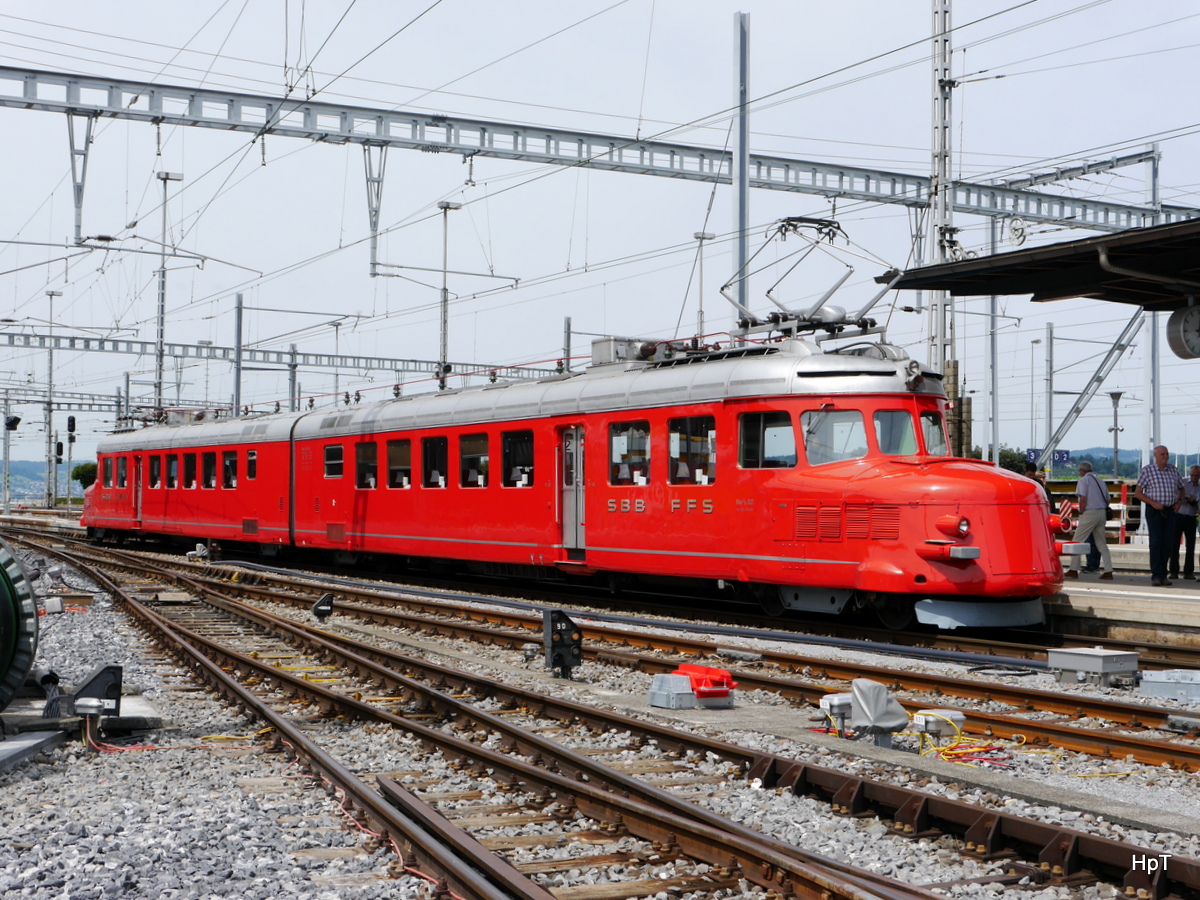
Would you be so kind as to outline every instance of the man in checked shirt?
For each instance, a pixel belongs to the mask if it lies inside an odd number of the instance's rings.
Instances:
[[[1151,586],[1171,586],[1167,576],[1170,559],[1175,555],[1179,538],[1175,522],[1175,514],[1185,494],[1184,482],[1177,468],[1169,463],[1169,450],[1161,445],[1154,448],[1154,461],[1141,469],[1134,497],[1145,504],[1144,515],[1148,525],[1151,578]]]

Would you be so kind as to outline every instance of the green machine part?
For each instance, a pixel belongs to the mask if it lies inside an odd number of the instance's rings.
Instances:
[[[35,660],[38,634],[38,612],[31,584],[20,561],[8,545],[0,540],[0,711],[8,705],[21,687]]]

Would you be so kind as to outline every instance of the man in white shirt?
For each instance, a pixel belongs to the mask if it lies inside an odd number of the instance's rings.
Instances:
[[[1094,472],[1092,462],[1084,461],[1079,464],[1080,478],[1076,487],[1079,509],[1079,516],[1074,538],[1076,542],[1086,542],[1091,535],[1101,556],[1102,580],[1113,580],[1113,573],[1111,559],[1105,535],[1106,510],[1109,504],[1108,489]],[[1071,567],[1064,575],[1069,578],[1078,578],[1077,566],[1079,557],[1073,555]]]

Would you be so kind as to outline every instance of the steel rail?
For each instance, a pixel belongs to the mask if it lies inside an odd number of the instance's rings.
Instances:
[[[439,894],[451,890],[460,896],[489,900],[555,900],[552,894],[487,850],[475,856],[446,849],[446,831],[428,828],[400,811],[319,746],[200,651],[196,633],[180,629],[130,596],[100,570],[71,562],[98,582],[145,626],[185,656],[202,677],[227,701],[237,704],[272,726],[276,733],[276,742],[286,747],[292,755],[342,789],[358,811],[378,832],[381,838],[437,874]]]
[[[632,834],[654,842],[674,844],[689,856],[719,866],[741,869],[745,877],[766,888],[796,890],[812,898],[833,896],[853,900],[888,898],[892,900],[935,900],[931,894],[896,882],[886,887],[865,878],[836,875],[784,853],[749,828],[739,835],[740,826],[694,806],[686,817],[675,812],[667,804],[657,805],[632,797],[614,795],[612,788],[625,787],[612,776],[620,775],[578,754],[527,732],[517,739],[521,745],[538,746],[531,764],[340,693],[219,644],[185,628],[178,628],[190,641],[202,645],[226,663],[310,698],[326,710],[341,708],[355,716],[385,722],[417,738],[428,747],[460,759],[467,767],[504,772],[519,781],[536,783],[562,796],[569,796],[584,815],[627,828]],[[488,728],[494,717],[395,673],[384,674],[392,685],[416,688],[428,696],[439,694],[444,705]],[[358,673],[376,669],[365,659],[342,651],[347,667]],[[583,776],[604,778],[599,783],[577,780]],[[559,773],[564,768],[576,770],[576,777]],[[196,584],[193,589],[203,594],[210,590]],[[501,733],[513,735],[507,727]]]
[[[332,634],[240,604],[219,600],[217,605],[237,615],[247,615],[265,627],[283,626],[299,640],[323,650],[334,643],[366,658],[379,657],[387,667],[399,664],[425,673],[425,677],[537,709],[536,713],[593,727],[593,722],[647,734],[661,746],[680,752],[714,753],[748,768],[748,777],[761,779],[763,786],[825,796],[842,815],[891,814],[896,833],[919,837],[935,834],[940,827],[964,835],[968,854],[988,858],[1004,854],[1013,843],[1032,848],[1039,869],[1018,868],[1038,879],[1068,880],[1086,876],[1086,868],[1120,876],[1128,893],[1161,898],[1166,890],[1200,896],[1200,862],[1178,857],[1158,874],[1149,873],[1142,863],[1153,851],[957,801],[946,799],[773,755],[749,751],[728,743],[680,733],[665,727],[510,686]],[[453,702],[448,705],[491,729],[511,733],[504,720]],[[681,802],[655,788],[649,792],[650,803],[676,805]],[[623,776],[626,789],[642,792],[646,787]],[[197,585],[205,593],[219,599],[219,592]],[[727,828],[727,821],[718,817],[716,825]],[[392,681],[392,672],[385,670],[382,677]],[[684,813],[696,809],[685,802]]]
[[[895,690],[906,690],[987,702],[1001,702],[1029,711],[1048,712],[1072,718],[1100,718],[1127,728],[1165,729],[1179,712],[1168,708],[975,681],[950,676],[927,674],[781,652],[761,651],[761,658],[780,667],[813,671],[817,677],[845,681],[860,677],[875,678]],[[1140,762],[1200,772],[1200,746],[1087,729],[958,707],[966,715],[966,733],[1005,739],[1031,738],[1037,742],[1104,758],[1131,755]],[[436,621],[397,611],[340,603],[337,608],[376,621],[406,625],[435,633],[459,636],[514,647],[527,641],[541,620],[525,614],[455,608],[454,613],[476,621],[514,623],[530,630],[531,634],[503,632],[446,621]],[[585,638],[653,650],[713,657],[722,649],[717,643],[676,635],[655,635],[580,622]],[[839,689],[742,670],[733,670],[739,682],[818,705],[820,698]],[[585,656],[661,672],[671,672],[677,664],[644,656],[585,648]],[[271,601],[304,605],[302,599],[241,581],[237,585],[239,590]],[[381,602],[395,602],[395,597],[382,590],[359,588],[339,591]],[[931,702],[901,700],[910,712],[928,708]],[[445,614],[445,605],[436,608]]]
[[[915,672],[779,651],[754,650],[764,661],[788,669],[807,671],[816,677],[847,682],[860,677],[876,678],[894,690],[905,690],[1009,705],[1022,710],[1048,712],[1073,718],[1101,718],[1129,728],[1165,729],[1179,714],[1177,709],[968,679],[947,675]],[[370,621],[414,627],[430,632],[457,636],[513,648],[540,636],[541,618],[512,612],[456,608],[452,612],[469,620],[522,627],[524,632],[499,632],[494,629],[431,619],[397,610],[338,602],[336,609]],[[728,649],[715,642],[677,635],[647,634],[579,621],[585,638],[618,645],[711,658]],[[815,702],[826,693],[837,690],[736,669],[739,681]],[[241,581],[237,583],[238,591],[272,601],[304,606],[312,601]],[[654,660],[585,647],[585,655],[623,663],[636,658],[640,665],[654,665]],[[365,589],[339,592],[382,602],[396,602],[396,597],[380,590]],[[659,666],[674,666],[669,662],[660,662]]]
[[[865,650],[888,653],[929,650],[952,655],[976,656],[979,664],[1028,661],[1044,665],[1047,658],[1046,644],[1056,648],[1095,647],[1139,653],[1139,666],[1144,669],[1200,668],[1200,648],[1152,641],[1054,633],[1016,632],[1042,644],[972,637],[955,634],[933,634],[918,632],[896,632],[859,625],[840,625],[836,622],[796,621],[813,635],[789,630],[790,639],[810,639],[814,634],[828,638],[833,645],[841,647],[842,641]],[[391,590],[404,592],[417,599],[404,601],[412,605],[422,605],[431,610],[445,610],[445,600],[460,601],[464,599],[496,603],[514,602],[494,597],[474,596],[458,591],[429,589],[418,585],[397,585]],[[711,615],[721,617],[726,625],[767,630],[788,624],[787,620],[713,608]],[[244,563],[215,564],[207,562],[197,563],[179,561],[177,565],[216,572],[246,568],[249,576],[284,583],[288,580],[270,568]],[[646,606],[644,602],[605,597],[605,605],[635,608]],[[546,595],[546,602],[580,602],[577,596],[562,597],[544,589],[532,592]],[[345,579],[333,578],[333,582],[340,593],[354,594],[360,591]],[[379,590],[364,587],[365,596],[390,598]],[[317,576],[306,575],[314,590],[322,589]],[[527,625],[516,612],[510,624]],[[72,540],[51,526],[50,531],[63,540]],[[22,534],[22,527],[6,526],[4,530]],[[81,546],[96,546],[80,539]],[[853,638],[841,637],[853,633]]]
[[[1143,863],[1156,851],[952,799],[933,796],[916,789],[890,784],[687,733],[617,713],[550,696],[405,655],[293,621],[291,625],[306,634],[376,660],[388,668],[400,666],[421,672],[424,678],[536,710],[538,714],[591,727],[615,728],[643,735],[662,747],[681,753],[712,754],[736,761],[745,769],[747,780],[759,779],[765,787],[825,797],[839,814],[848,816],[875,815],[892,817],[892,831],[907,837],[929,837],[946,830],[963,836],[969,854],[985,859],[1005,855],[1013,846],[1020,846],[1035,867],[1017,867],[1017,872],[1031,876],[1034,881],[1071,879],[1087,870],[1112,874],[1126,888],[1200,894],[1200,861],[1178,857],[1174,867],[1164,872],[1166,884],[1159,884]],[[654,789],[649,801],[669,804],[673,797]],[[794,849],[800,858],[828,863],[823,856]],[[493,716],[489,726],[498,730],[507,726],[503,719]],[[264,624],[278,619],[271,614],[262,612]],[[640,781],[626,790],[642,790]]]

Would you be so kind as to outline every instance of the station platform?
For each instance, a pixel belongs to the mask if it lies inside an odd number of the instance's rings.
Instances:
[[[1061,595],[1047,600],[1045,607],[1051,629],[1058,632],[1137,640],[1150,640],[1200,647],[1200,581],[1189,579],[1173,579],[1170,587],[1155,587],[1150,584],[1148,547],[1144,545],[1110,545],[1109,549],[1116,572],[1113,581],[1100,581],[1098,574],[1080,572],[1078,579],[1066,579]],[[1063,558],[1064,568],[1069,560]]]

